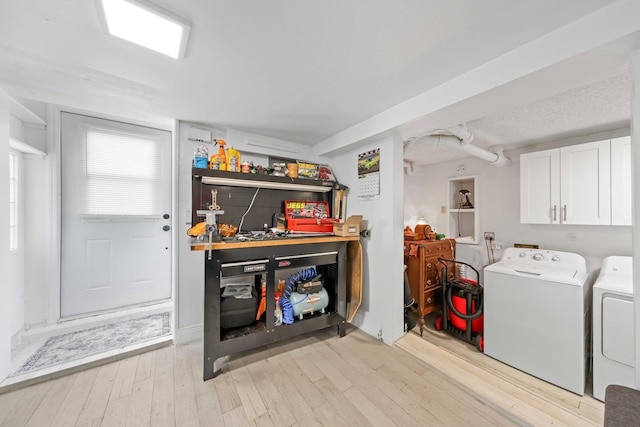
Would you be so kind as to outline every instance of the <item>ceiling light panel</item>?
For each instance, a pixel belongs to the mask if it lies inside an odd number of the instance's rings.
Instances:
[[[177,59],[183,57],[190,29],[189,23],[169,12],[145,0],[97,0],[105,28],[108,33]]]

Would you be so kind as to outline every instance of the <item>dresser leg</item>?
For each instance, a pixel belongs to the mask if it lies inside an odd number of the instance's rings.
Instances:
[[[422,337],[423,333],[425,322],[424,316],[421,316],[420,319],[420,334]]]

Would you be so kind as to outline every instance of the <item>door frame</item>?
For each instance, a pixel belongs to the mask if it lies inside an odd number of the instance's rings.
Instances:
[[[66,112],[98,118],[154,128],[171,132],[171,166],[170,170],[171,182],[171,221],[170,219],[172,245],[171,246],[171,300],[175,317],[177,275],[178,271],[176,246],[178,241],[177,228],[177,171],[176,163],[177,155],[177,120],[173,120],[169,123],[152,123],[78,109],[58,106],[49,106],[48,114],[50,118],[47,128],[48,150],[50,161],[50,167],[51,199],[49,204],[51,209],[51,226],[48,252],[50,256],[48,266],[48,300],[47,325],[57,324],[61,318],[61,227],[62,219],[61,186],[61,113]],[[172,333],[175,340],[175,327]]]

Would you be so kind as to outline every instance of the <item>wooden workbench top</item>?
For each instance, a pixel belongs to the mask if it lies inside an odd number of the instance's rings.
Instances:
[[[316,237],[289,237],[260,240],[232,241],[214,242],[211,247],[212,250],[219,250],[234,249],[256,247],[281,246],[285,245],[308,244],[348,241],[355,241],[359,240],[359,236],[341,237],[343,236],[328,236]],[[191,243],[191,251],[197,251],[208,250],[210,249],[208,241],[198,241],[193,239]]]

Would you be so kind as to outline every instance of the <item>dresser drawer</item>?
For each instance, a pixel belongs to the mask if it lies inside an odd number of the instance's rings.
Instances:
[[[441,246],[442,246],[440,242],[436,241],[433,242],[428,244],[423,245],[424,256],[428,256],[441,252],[442,250]]]
[[[424,292],[424,305],[422,311],[423,316],[429,313],[436,311],[441,310],[442,291],[440,287]]]

